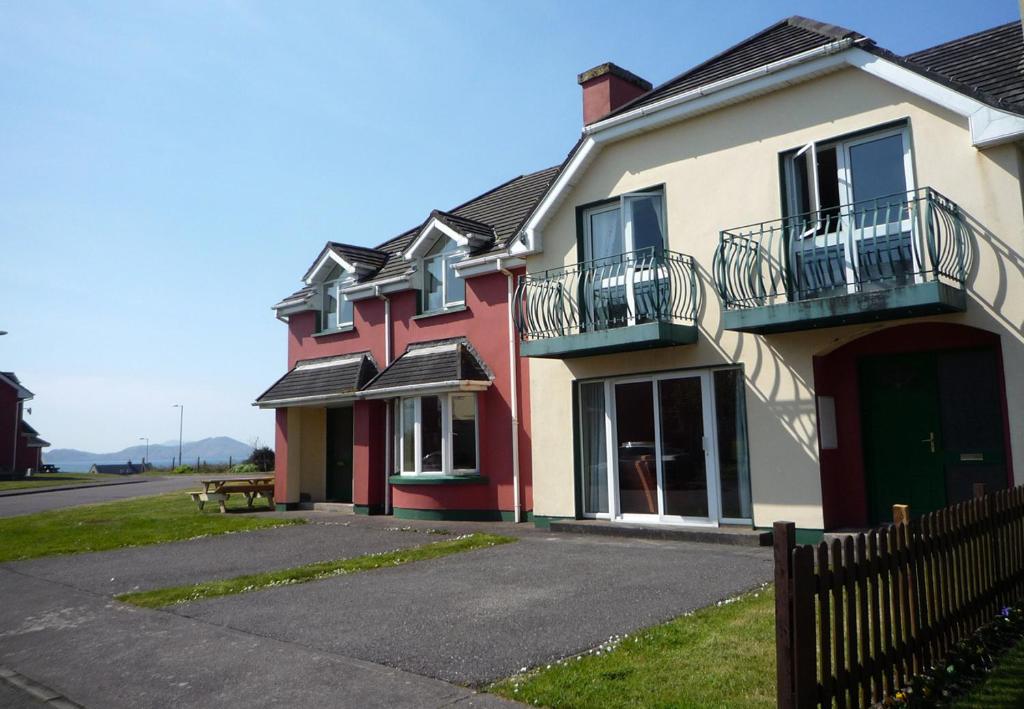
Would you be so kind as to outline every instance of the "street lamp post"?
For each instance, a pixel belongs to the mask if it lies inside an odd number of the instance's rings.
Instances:
[[[179,466],[183,465],[182,454],[182,442],[183,420],[183,416],[184,406],[181,404],[174,404],[172,408],[179,408],[180,412],[179,423],[179,440],[178,463]]]
[[[149,449],[149,437],[140,437],[139,439],[140,441],[144,440],[146,443],[146,452],[145,456],[143,460],[143,473],[146,469],[146,462],[148,461]]]

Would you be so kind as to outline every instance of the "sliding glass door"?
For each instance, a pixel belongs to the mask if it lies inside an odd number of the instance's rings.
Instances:
[[[703,525],[714,525],[722,521],[744,522],[751,517],[742,372],[738,369],[680,372],[643,377],[580,383],[579,390],[579,452],[582,509],[587,516],[635,521]]]

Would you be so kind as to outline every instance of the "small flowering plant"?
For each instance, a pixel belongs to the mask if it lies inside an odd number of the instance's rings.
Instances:
[[[1024,603],[1002,608],[994,620],[981,627],[976,633],[958,643],[941,663],[932,666],[912,680],[909,685],[898,689],[881,702],[882,707],[917,709],[951,706],[954,700],[985,677],[994,667],[997,658],[1024,639]]]

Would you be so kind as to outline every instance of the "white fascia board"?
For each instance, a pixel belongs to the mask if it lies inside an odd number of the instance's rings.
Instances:
[[[978,100],[894,62],[856,48],[848,54],[847,60],[850,64],[872,75],[962,116],[968,118],[971,135],[972,145],[980,149],[1024,138],[1024,117],[992,107]]]
[[[301,407],[318,406],[333,403],[345,403],[354,402],[357,394],[353,393],[325,396],[320,395],[304,397],[295,397],[282,399],[270,400],[262,402],[254,402],[252,405],[261,409],[271,409],[295,407]]]
[[[320,259],[308,273],[304,279],[305,285],[311,285],[319,281],[321,272],[328,266],[339,265],[347,274],[352,274],[356,272],[356,268],[355,264],[351,264],[328,247],[323,255]]]
[[[509,247],[509,254],[513,256],[524,256],[542,251],[542,240],[541,229],[576,184],[584,171],[598,151],[596,139],[591,135],[585,139],[575,152],[569,162],[561,171],[559,175],[521,231],[522,239],[515,237]]]
[[[441,236],[454,240],[461,247],[465,247],[480,239],[471,234],[461,234],[442,222],[438,218],[434,217],[423,227],[412,243],[403,254],[404,260],[411,260],[421,257],[433,243],[436,236],[435,232],[439,232]]]
[[[524,256],[543,250],[541,229],[581,177],[585,169],[596,156],[602,145],[655,129],[747,98],[781,88],[841,68],[846,64],[842,54],[852,45],[852,40],[842,40],[723,80],[715,82],[585,127],[583,142],[574,154],[523,229],[524,241],[517,239],[509,249],[511,254]]]
[[[414,288],[409,274],[386,279],[359,284],[342,289],[343,294],[348,301],[355,301],[378,297],[383,294],[389,294]]]
[[[461,277],[466,278],[518,268],[524,267],[526,263],[524,258],[516,256],[509,256],[507,252],[474,259],[468,259],[455,264],[455,269]]]
[[[399,386],[359,392],[358,397],[362,399],[382,399],[410,395],[420,396],[435,393],[446,393],[463,391],[468,392],[475,392],[484,391],[492,385],[492,381],[478,380],[451,380],[449,381]]]
[[[604,144],[656,129],[675,122],[849,66],[858,68],[969,119],[972,144],[979,149],[1024,138],[1024,117],[997,109],[889,60],[858,48],[852,40],[845,39],[794,56],[663,100],[584,127],[584,140],[534,212],[509,250],[512,255],[524,256],[542,251],[542,229]]]

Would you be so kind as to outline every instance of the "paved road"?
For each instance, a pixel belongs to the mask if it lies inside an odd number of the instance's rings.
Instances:
[[[96,503],[200,487],[197,484],[198,476],[163,477],[146,478],[144,482],[124,485],[116,485],[46,492],[39,492],[32,494],[0,497],[0,517],[7,517],[79,505]]]
[[[88,707],[262,706],[512,706],[493,696],[474,694],[470,686],[597,646],[614,634],[628,633],[743,590],[770,578],[772,561],[768,550],[552,534],[521,525],[514,528],[518,543],[375,571],[195,603],[164,611],[138,609],[113,602],[111,595],[119,591],[223,576],[214,559],[222,560],[236,570],[251,571],[259,549],[266,549],[266,568],[276,568],[294,555],[295,563],[351,555],[444,538],[427,532],[437,524],[376,518],[309,515],[317,524],[221,536],[157,546],[0,565],[0,663]],[[505,532],[513,525],[443,524],[454,533],[475,529]]]

